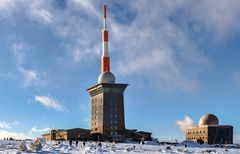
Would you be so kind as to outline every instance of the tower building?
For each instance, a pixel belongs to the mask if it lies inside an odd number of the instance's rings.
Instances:
[[[107,7],[105,2],[103,9],[103,19],[104,23],[102,33],[102,46],[101,69],[101,73],[98,79],[98,83],[95,85],[87,89],[87,90],[91,97],[91,135],[97,139],[102,141],[107,140],[115,140],[119,139],[124,138],[125,132],[124,104],[124,92],[128,84],[121,84],[117,83],[114,74],[110,70],[110,57],[108,51],[108,39],[107,20]]]

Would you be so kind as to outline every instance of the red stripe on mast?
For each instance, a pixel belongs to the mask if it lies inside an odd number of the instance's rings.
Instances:
[[[108,42],[108,31],[104,30],[102,36],[103,34],[103,40],[104,42]]]
[[[106,3],[105,5],[104,3],[104,17],[106,20],[107,16]]]

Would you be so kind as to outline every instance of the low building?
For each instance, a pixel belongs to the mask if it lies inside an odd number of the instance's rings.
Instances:
[[[132,141],[148,141],[152,140],[152,136],[151,138],[152,133],[143,131],[139,131],[135,129],[126,129],[125,132],[125,139]]]
[[[230,125],[219,125],[219,121],[217,117],[215,115],[211,114],[207,114],[203,116],[202,116],[199,121],[199,126],[197,127],[190,128],[186,130],[186,140],[200,143],[215,144],[232,144],[233,142],[233,127]]]
[[[44,134],[43,133],[42,138],[46,139],[47,140],[88,140],[90,137],[90,130],[79,128],[74,128],[72,129],[55,129],[50,131],[50,133]]]

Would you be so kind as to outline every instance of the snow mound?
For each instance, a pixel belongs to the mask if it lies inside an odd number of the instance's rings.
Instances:
[[[191,141],[184,141],[177,145],[178,146],[191,147],[199,147],[206,148],[211,147],[207,144],[201,144]]]
[[[41,139],[39,138],[35,140],[30,146],[30,150],[36,152],[41,151],[42,150],[42,146]]]
[[[22,141],[19,146],[18,150],[21,152],[26,152],[27,151],[27,147],[25,141]]]

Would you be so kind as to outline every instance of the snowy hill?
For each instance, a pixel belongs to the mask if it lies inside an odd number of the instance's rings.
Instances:
[[[73,144],[70,148],[69,142],[65,141],[60,143],[53,141],[41,141],[40,145],[38,150],[34,150],[33,145],[39,142],[29,141],[12,141],[0,140],[0,153],[20,153],[19,147],[26,145],[27,151],[23,151],[22,153],[137,153],[185,153],[189,154],[196,153],[224,153],[233,154],[240,153],[240,149],[235,146],[231,148],[221,148],[211,147],[206,145],[198,146],[192,143],[185,143],[179,144],[175,146],[167,145],[148,144],[140,145],[136,143],[117,143],[119,144],[113,143],[102,143],[102,147],[99,147],[98,143],[94,142],[86,142],[86,146],[83,146],[83,142],[79,142],[77,147],[74,141]]]

